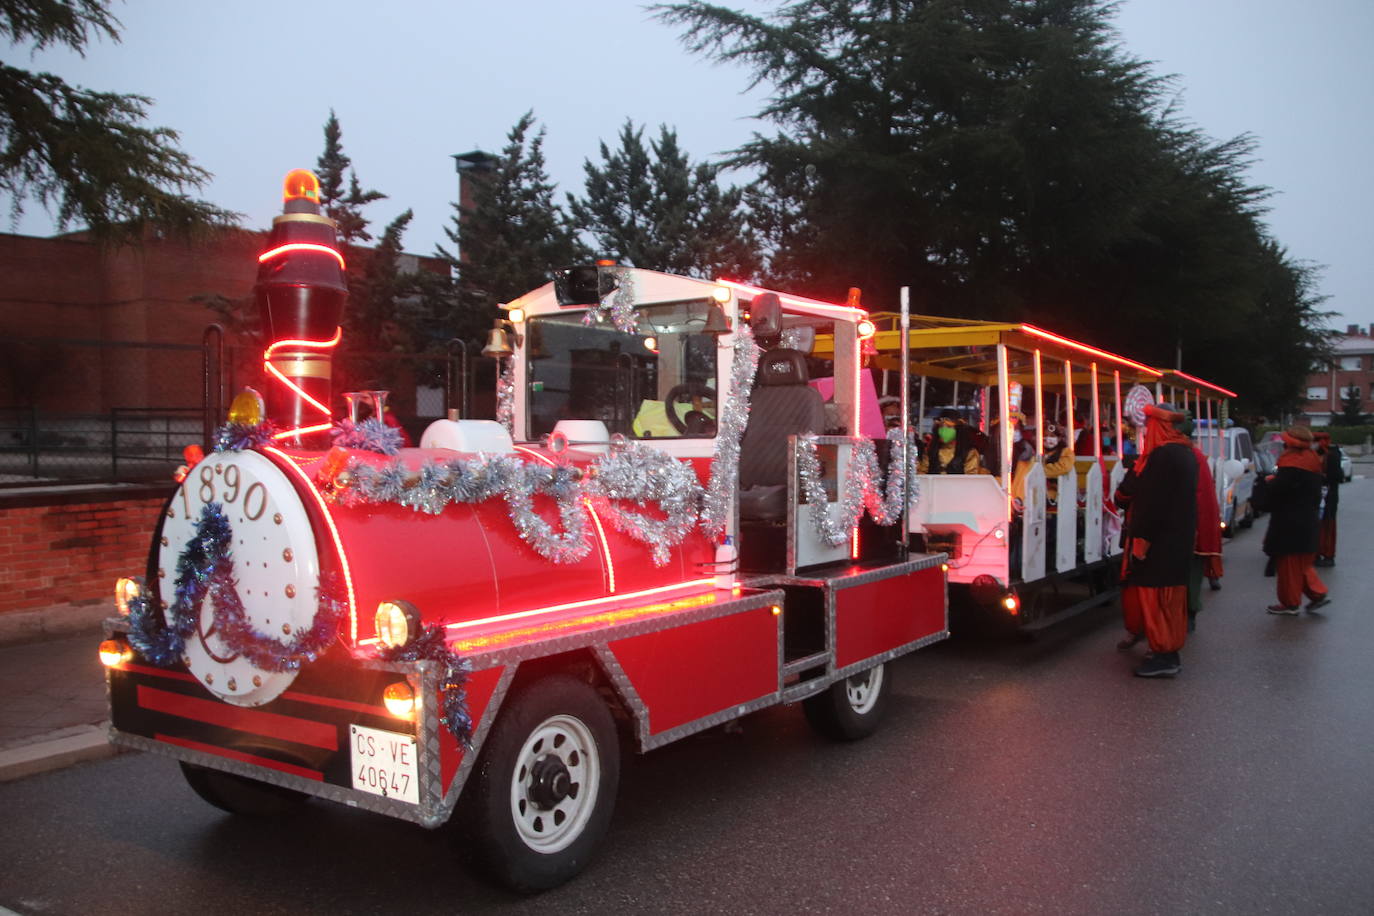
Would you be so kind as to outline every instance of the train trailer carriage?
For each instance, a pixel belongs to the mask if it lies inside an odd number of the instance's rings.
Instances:
[[[958,447],[977,452],[977,473],[967,465],[917,477],[908,528],[918,547],[948,553],[949,581],[970,606],[988,609],[1026,630],[1041,629],[1115,598],[1122,519],[1111,499],[1134,456],[1133,430],[1143,423],[1131,410],[1145,401],[1173,399],[1203,418],[1224,415],[1227,390],[1176,370],[1161,370],[1029,324],[910,315],[906,342],[902,342],[898,316],[877,314],[873,366],[886,372],[899,369],[917,376],[916,416],[926,418],[928,403],[940,404],[958,427]]]
[[[333,224],[320,214],[314,176],[294,172],[260,265],[256,293],[271,344],[264,355],[264,393],[240,392],[208,453],[193,445],[155,532],[144,575],[121,578],[101,654],[108,676],[113,742],[175,758],[195,792],[230,813],[267,814],[316,796],[434,828],[449,821],[495,878],[520,891],[537,891],[567,880],[587,864],[612,815],[622,735],[643,752],[775,703],[799,703],[818,732],[841,741],[863,737],[878,726],[891,685],[890,660],[948,636],[945,554],[908,549],[915,453],[904,430],[877,439],[860,435],[875,415],[861,372],[861,345],[872,327],[857,301],[836,305],[725,281],[709,282],[605,264],[561,271],[552,282],[506,305],[484,353],[499,360],[498,420],[440,419],[409,449],[385,422],[382,392],[350,392],[341,412],[329,378],[347,291]],[[813,380],[810,352],[824,338],[834,373]]]

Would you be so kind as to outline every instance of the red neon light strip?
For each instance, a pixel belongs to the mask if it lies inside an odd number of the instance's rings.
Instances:
[[[1223,394],[1229,397],[1238,397],[1237,393],[1229,390],[1217,385],[1175,369],[1169,371],[1178,376],[1214,390]]]
[[[1086,345],[1027,324],[1021,324],[1021,329],[1030,334],[1068,346],[1083,352],[1106,358],[1112,361],[1134,367],[1158,378],[1164,374],[1160,371],[1110,352]]]
[[[327,254],[332,256],[338,261],[340,268],[346,269],[344,259],[340,252],[328,246],[315,243],[297,243],[285,244],[260,254],[258,259],[261,264],[279,255],[294,251],[313,251]]]
[[[451,630],[461,629],[524,618],[571,609],[602,604],[609,600],[609,595],[601,597],[479,619],[448,624],[446,628]],[[697,579],[615,596],[617,600],[626,600],[688,588],[705,586],[714,584],[714,577]]]
[[[333,338],[327,341],[321,341],[290,339],[278,341],[268,346],[264,353],[264,367],[267,372],[276,378],[289,389],[325,416],[326,420],[331,420],[331,412],[328,407],[307,393],[303,389],[273,366],[271,361],[276,349],[287,346],[311,349],[329,349],[337,346],[341,339],[342,328],[338,327]],[[274,435],[273,439],[280,439],[305,433],[320,431],[330,428],[331,422],[326,424],[283,431]]]
[[[296,717],[247,709],[140,685],[137,689],[137,700],[141,708],[199,722],[290,742],[331,750],[338,750],[337,732],[335,726]]]
[[[777,293],[781,301],[800,307],[834,312],[847,319],[856,321],[868,315],[867,311],[863,309],[837,305],[788,294]],[[726,279],[717,279],[717,283],[757,295],[773,291]]]
[[[614,594],[616,590],[616,584],[614,564],[601,520],[596,512],[589,499],[584,498],[584,504],[592,518],[602,550],[606,565],[609,592]]]
[[[315,487],[313,481],[281,450],[267,446],[264,450],[283,459],[283,466],[288,468],[298,476],[303,483],[305,488],[314,498],[328,526],[345,581],[350,621],[350,641],[356,645],[358,627],[355,595],[350,565],[341,539],[329,508]]]
[[[218,747],[187,739],[157,733],[153,736],[157,741],[254,765],[268,768],[318,781],[323,782],[323,774],[319,771],[258,756],[226,748]]]

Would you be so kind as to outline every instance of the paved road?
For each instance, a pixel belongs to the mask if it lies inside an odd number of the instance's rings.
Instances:
[[[470,877],[441,834],[326,804],[311,805],[297,818],[267,826],[222,815],[194,798],[168,760],[133,754],[0,786],[0,905],[22,914],[144,914],[452,912],[815,913],[1374,913],[1374,625],[1374,572],[1357,551],[1374,536],[1374,481],[1357,480],[1343,493],[1341,565],[1326,574],[1336,600],[1325,615],[1279,619],[1265,614],[1274,580],[1261,578],[1260,529],[1242,532],[1228,546],[1226,588],[1213,595],[1175,682],[1130,678],[1132,659],[1113,650],[1119,633],[1110,608],[1032,643],[1000,644],[958,639],[898,663],[898,692],[885,730],[856,746],[826,745],[811,736],[797,709],[773,709],[746,719],[742,734],[712,731],[629,762],[609,840],[592,868],[574,883],[529,901],[511,897]]]

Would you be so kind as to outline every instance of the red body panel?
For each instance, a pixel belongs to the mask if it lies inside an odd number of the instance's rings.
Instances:
[[[348,506],[336,503],[329,507],[350,567],[358,614],[358,637],[372,637],[373,611],[381,600],[403,599],[417,606],[427,623],[450,623],[651,588],[710,574],[714,551],[705,538],[696,533],[673,551],[666,566],[654,566],[648,546],[619,533],[603,518],[598,528],[589,515],[588,534],[593,546],[587,556],[577,563],[552,564],[519,537],[505,499],[495,498],[479,504],[451,504],[436,516],[393,503],[371,503]],[[451,461],[457,453],[443,450],[406,449],[399,456],[407,466],[418,469],[427,461]],[[559,524],[554,501],[537,495],[535,509],[555,527]],[[313,479],[323,456],[316,453],[295,456],[303,472]],[[395,459],[364,452],[353,452],[351,457],[381,466]],[[537,457],[521,451],[520,458],[536,462]]]
[[[478,728],[490,702],[504,669],[499,666],[475,672],[469,675],[465,686],[466,702],[474,732]],[[443,792],[448,792],[459,769],[465,752],[446,727],[439,730],[441,761],[441,784]],[[443,702],[441,692],[433,700],[441,711]]]
[[[779,691],[780,682],[779,659],[779,619],[768,606],[609,643],[610,648],[648,711],[650,734],[656,734]]]
[[[835,666],[841,668],[940,632],[946,628],[944,574],[938,565],[901,575],[840,589],[835,592]]]

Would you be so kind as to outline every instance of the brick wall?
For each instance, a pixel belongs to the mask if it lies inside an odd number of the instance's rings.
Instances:
[[[66,604],[112,602],[113,584],[120,575],[143,575],[157,515],[165,501],[167,487],[145,487],[78,495],[71,492],[43,497],[29,496],[0,500],[0,615]]]

